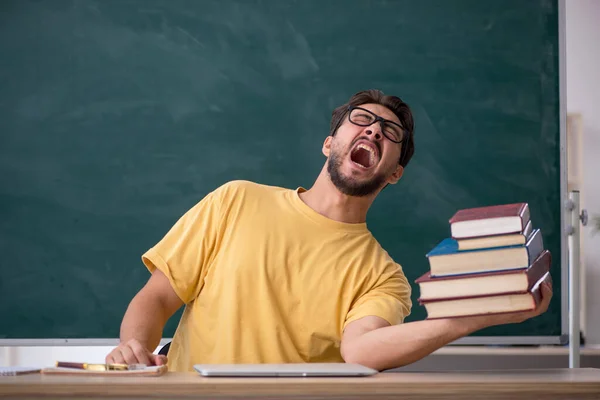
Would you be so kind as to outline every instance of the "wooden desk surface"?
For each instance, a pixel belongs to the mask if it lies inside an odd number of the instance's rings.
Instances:
[[[320,398],[337,399],[346,398],[392,399],[439,399],[484,397],[488,399],[573,399],[577,398],[600,399],[600,369],[579,369],[516,370],[464,372],[400,373],[382,373],[372,377],[352,378],[204,378],[195,373],[168,373],[160,377],[97,377],[34,375],[25,375],[13,377],[0,377],[0,397],[19,398],[119,398],[124,399],[147,398],[258,398],[313,399]]]

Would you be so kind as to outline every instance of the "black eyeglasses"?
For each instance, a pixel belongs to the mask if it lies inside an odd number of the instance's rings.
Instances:
[[[380,123],[382,133],[386,138],[395,143],[401,143],[405,140],[406,136],[404,128],[400,124],[383,118],[366,109],[355,106],[348,106],[348,118],[351,123],[360,126],[369,126],[377,122]]]

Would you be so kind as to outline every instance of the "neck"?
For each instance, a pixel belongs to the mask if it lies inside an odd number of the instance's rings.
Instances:
[[[368,196],[358,197],[345,195],[333,184],[330,178],[325,165],[313,185],[310,189],[300,194],[301,200],[318,213],[333,220],[346,223],[365,223],[367,213],[377,194],[377,193]]]

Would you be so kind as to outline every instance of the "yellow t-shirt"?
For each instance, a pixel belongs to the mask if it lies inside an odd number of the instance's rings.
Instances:
[[[334,221],[315,212],[300,199],[298,193],[305,189],[291,190],[234,180],[209,194],[183,216],[157,245],[143,255],[142,260],[151,272],[157,267],[168,277],[175,291],[186,306],[169,351],[169,369],[173,371],[189,371],[197,363],[281,363],[304,362],[343,362],[340,352],[341,335],[347,323],[369,315],[379,316],[392,324],[400,324],[411,311],[410,287],[401,269],[381,247],[364,224],[351,224]]]

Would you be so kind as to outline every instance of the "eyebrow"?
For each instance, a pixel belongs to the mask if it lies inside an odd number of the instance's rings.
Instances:
[[[386,120],[394,123],[397,124],[404,129],[404,127],[402,123],[398,120],[398,122],[395,121],[389,117],[384,116],[376,112],[377,111],[370,110],[363,106],[355,106],[360,109],[365,110],[383,118]],[[396,119],[397,118],[398,118],[393,112],[392,113]]]

